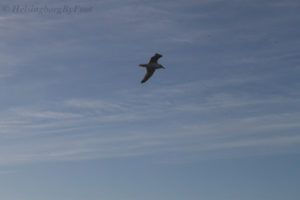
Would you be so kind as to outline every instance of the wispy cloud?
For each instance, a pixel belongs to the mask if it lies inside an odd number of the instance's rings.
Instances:
[[[258,96],[254,94],[241,95],[229,89],[259,82],[260,77],[255,78],[226,80],[193,82],[163,87],[151,90],[144,94],[139,94],[138,90],[117,91],[112,99],[94,98],[73,98],[54,103],[50,101],[38,107],[32,106],[9,109],[0,116],[1,122],[1,132],[0,136],[2,140],[0,151],[2,164],[12,163],[60,160],[75,160],[148,155],[156,155],[160,157],[170,154],[182,155],[182,160],[187,154],[195,159],[207,159],[208,154],[212,157],[221,156],[224,149],[231,152],[237,157],[236,149],[241,152],[238,156],[244,156],[244,151],[250,148],[255,149],[254,154],[263,153],[271,146],[275,153],[289,151],[290,148],[281,148],[287,145],[293,146],[299,143],[297,131],[299,127],[298,122],[300,117],[299,113],[292,110],[281,112],[280,107],[285,104],[297,105],[297,100],[294,96],[284,97],[277,95],[266,95]],[[206,95],[201,100],[193,101],[193,95],[200,92]],[[273,110],[259,111],[259,109],[268,106]],[[176,119],[182,119],[183,115],[185,122]],[[164,123],[167,118],[169,124]],[[227,117],[230,112],[231,116]]]
[[[62,112],[44,111],[36,111],[20,109],[12,109],[12,112],[14,112],[18,115],[22,116],[25,118],[29,117],[30,118],[34,118],[41,119],[45,118],[46,119],[54,119],[58,120],[63,119],[75,118],[82,117],[82,115],[81,114],[71,113]]]
[[[277,137],[265,138],[241,140],[228,142],[220,143],[218,145],[218,143],[211,146],[212,149],[220,149],[233,148],[250,147],[267,146],[271,146],[271,147],[280,145],[286,147],[286,146],[290,146],[291,144],[298,145],[300,142],[300,136],[298,135],[296,136],[287,136]]]
[[[93,100],[95,99],[90,100],[86,99],[70,99],[72,100],[67,100],[65,103],[66,106],[68,106],[80,108],[97,109],[102,109],[110,111],[111,110],[122,110],[126,108],[126,105],[116,104],[118,103],[112,103],[107,101],[99,100]]]

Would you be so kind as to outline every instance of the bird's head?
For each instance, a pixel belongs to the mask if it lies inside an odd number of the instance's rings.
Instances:
[[[155,56],[159,58],[163,56],[162,55],[158,53],[156,53]]]

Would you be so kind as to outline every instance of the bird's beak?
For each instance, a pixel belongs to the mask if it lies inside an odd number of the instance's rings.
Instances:
[[[162,66],[163,70],[164,69],[166,68]]]

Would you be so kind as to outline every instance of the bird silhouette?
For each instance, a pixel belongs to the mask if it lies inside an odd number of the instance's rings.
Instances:
[[[139,64],[140,67],[145,67],[146,71],[144,78],[141,81],[141,83],[144,83],[145,82],[152,76],[156,69],[160,69],[161,68],[165,69],[162,65],[157,63],[158,59],[162,57],[162,55],[157,53],[153,56],[152,56],[148,64]]]

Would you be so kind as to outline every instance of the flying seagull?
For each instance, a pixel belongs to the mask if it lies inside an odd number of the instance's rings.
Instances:
[[[158,59],[162,57],[162,55],[157,53],[152,57],[151,58],[148,64],[139,64],[140,67],[145,67],[146,69],[146,73],[142,81],[140,82],[142,83],[146,82],[152,75],[156,69],[160,69],[161,68],[165,69],[162,65],[157,63]]]

